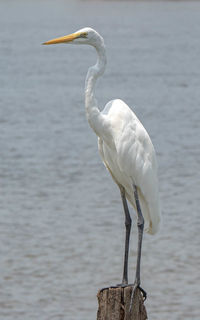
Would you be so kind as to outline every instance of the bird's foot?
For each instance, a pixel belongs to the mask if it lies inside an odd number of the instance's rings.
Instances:
[[[119,287],[123,288],[128,287],[132,286],[131,287],[134,285],[132,284],[125,283],[121,282],[123,283],[118,284],[115,286],[116,288]]]
[[[109,287],[105,287],[101,289],[100,288],[100,292],[101,292],[107,289],[112,288],[110,289],[119,288],[132,287],[133,289],[132,288],[131,301],[131,306],[132,304],[134,295],[137,288],[141,291],[143,297],[143,301],[145,301],[147,299],[147,295],[146,291],[142,288],[136,283],[132,284],[124,283],[119,283],[121,284],[117,284]]]
[[[142,288],[141,287],[139,284],[138,285],[136,281],[133,285],[132,295],[132,299],[134,295],[136,290],[139,289],[142,294],[143,298],[143,302],[144,301],[147,299],[147,295],[146,291]]]
[[[129,286],[133,287],[133,284],[120,283],[120,284],[113,285],[109,287],[102,288],[100,291],[101,292],[107,289],[112,288],[112,289],[117,288],[122,288],[129,287]]]
[[[147,298],[147,294],[145,290],[139,286],[137,288],[140,290],[143,296],[143,300],[144,302]]]
[[[147,299],[147,295],[146,291],[142,288],[141,289],[140,285],[135,282],[133,285],[133,287],[131,295],[130,307],[129,312],[131,313],[133,305],[133,301],[136,290],[139,289],[142,294],[143,298],[143,302],[144,301]]]

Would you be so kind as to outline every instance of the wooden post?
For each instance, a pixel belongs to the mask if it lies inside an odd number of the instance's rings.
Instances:
[[[137,289],[134,295],[133,301],[133,305],[131,313],[129,311],[131,296],[132,288],[133,287],[129,286],[124,288],[119,287],[115,288],[106,288],[99,291],[97,295],[98,301],[99,306],[97,314],[97,320],[147,320],[147,315],[142,295],[139,289]]]

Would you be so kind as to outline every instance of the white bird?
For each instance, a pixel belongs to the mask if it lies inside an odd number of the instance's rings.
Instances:
[[[123,277],[121,286],[128,286],[128,263],[129,241],[131,226],[131,220],[126,199],[127,199],[137,212],[138,241],[137,258],[135,281],[133,285],[132,298],[135,290],[138,286],[146,299],[146,293],[140,286],[140,266],[143,229],[150,234],[155,234],[158,229],[161,215],[160,210],[158,189],[156,157],[154,148],[150,138],[147,132],[132,110],[120,99],[113,100],[107,103],[103,111],[99,110],[97,102],[95,98],[95,85],[97,78],[104,73],[106,65],[106,55],[104,41],[102,37],[94,30],[90,28],[84,28],[74,33],[48,41],[43,44],[47,45],[60,43],[85,44],[93,46],[96,50],[98,58],[96,64],[89,68],[86,79],[85,88],[85,104],[86,116],[89,124],[98,137],[98,149],[104,164],[110,173],[113,179],[120,189],[125,215],[126,234]]]

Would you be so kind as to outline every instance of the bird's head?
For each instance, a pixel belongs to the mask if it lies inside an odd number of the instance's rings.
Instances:
[[[76,32],[62,37],[56,38],[53,39],[43,43],[45,45],[56,44],[61,43],[80,44],[86,44],[91,45],[95,47],[99,47],[98,46],[103,44],[103,39],[94,29],[90,28],[84,28],[77,31]]]

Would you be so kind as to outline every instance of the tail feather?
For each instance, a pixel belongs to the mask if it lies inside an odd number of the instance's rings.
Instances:
[[[145,222],[144,229],[145,232],[150,234],[153,235],[157,233],[159,229],[161,218],[160,210],[160,206],[159,201],[148,203],[146,201],[142,193],[139,188],[139,198],[141,209],[144,219]],[[134,209],[136,209],[135,202],[135,200],[133,203],[133,198],[130,198],[127,194],[127,197],[130,203],[133,205]]]
[[[145,227],[145,231],[150,234],[153,235],[157,233],[159,229],[161,217],[160,214],[160,208],[159,203],[150,203],[152,204],[148,204],[147,208],[148,212],[148,216],[145,223],[147,222],[148,226],[147,230]]]

